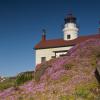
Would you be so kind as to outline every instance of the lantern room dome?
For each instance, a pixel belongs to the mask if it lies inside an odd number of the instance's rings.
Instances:
[[[63,20],[65,20],[65,24],[68,23],[76,23],[76,16],[75,18],[72,14],[68,14],[66,18]]]

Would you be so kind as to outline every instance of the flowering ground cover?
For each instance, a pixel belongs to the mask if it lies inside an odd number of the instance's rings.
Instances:
[[[66,56],[55,59],[53,59],[42,64],[38,65],[38,67],[34,73],[34,78],[33,78],[27,82],[24,83],[16,87],[14,86],[11,87],[2,91],[0,91],[0,100],[100,100],[100,84],[97,79],[95,73],[97,65],[100,66],[100,40],[99,40],[92,39],[77,45],[70,50]]]

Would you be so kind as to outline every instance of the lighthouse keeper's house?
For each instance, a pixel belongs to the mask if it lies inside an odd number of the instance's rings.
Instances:
[[[55,39],[47,40],[46,37],[45,31],[42,35],[42,38],[39,43],[35,45],[34,50],[35,48],[36,58],[36,65],[49,60],[53,58],[57,58],[57,57],[65,55],[68,51],[70,49],[77,44],[89,39],[94,38],[99,38],[100,40],[100,34],[98,34],[87,36],[79,36],[79,28],[77,26],[76,17],[75,17],[71,14],[70,14],[64,19],[65,23],[63,31],[63,35],[64,34],[62,39]]]

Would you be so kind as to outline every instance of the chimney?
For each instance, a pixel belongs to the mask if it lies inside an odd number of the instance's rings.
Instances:
[[[44,28],[42,31],[42,41],[46,41],[46,30]]]

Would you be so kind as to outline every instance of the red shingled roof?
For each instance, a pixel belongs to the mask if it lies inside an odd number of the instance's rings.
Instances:
[[[98,38],[100,39],[100,34],[95,34],[97,35],[84,36],[80,36],[77,38],[73,40],[68,40],[68,41],[61,39],[55,39],[49,40],[41,41],[37,44],[36,44],[34,48],[36,49],[40,49],[51,48],[59,47],[72,46],[82,42],[89,39]]]

